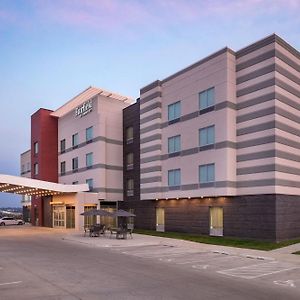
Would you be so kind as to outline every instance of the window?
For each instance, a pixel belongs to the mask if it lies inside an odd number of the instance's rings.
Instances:
[[[64,139],[60,141],[60,145],[61,153],[64,153],[66,149],[66,140]]]
[[[38,163],[35,163],[34,166],[34,175],[38,175],[39,172]]]
[[[77,181],[72,182],[73,185],[76,185],[80,182]]]
[[[23,164],[21,168],[21,173],[24,173],[25,171],[25,165]]]
[[[133,153],[128,153],[126,156],[126,166],[127,170],[133,169],[134,157]]]
[[[90,153],[86,154],[86,167],[91,168],[93,164],[93,153]]]
[[[92,141],[93,137],[93,126],[92,126],[86,129],[86,140],[87,142]]]
[[[182,151],[181,150],[181,137],[182,136],[178,135],[176,136],[175,136],[168,138],[168,153],[173,153]]]
[[[74,148],[78,147],[78,133],[74,134],[72,136],[72,147]]]
[[[199,182],[201,183],[205,183],[214,182],[215,180],[215,165],[213,164],[206,164],[208,165],[203,165],[199,166]]]
[[[211,89],[208,89],[199,93],[199,106],[200,110],[213,106],[215,102],[214,92],[214,88],[209,88]]]
[[[90,215],[88,216],[84,216],[84,226],[89,228],[91,226],[96,224],[97,222],[97,216],[95,215]],[[96,204],[95,206],[84,206],[84,212],[91,211],[89,210],[97,209],[97,208]]]
[[[181,112],[181,104],[179,100],[178,102],[168,105],[168,121],[170,121],[175,120],[180,118]]]
[[[38,154],[39,147],[38,142],[35,142],[34,145],[34,154]]]
[[[130,127],[126,128],[126,143],[128,144],[133,142],[133,127]]]
[[[200,147],[213,144],[215,143],[215,126],[210,126],[205,128],[199,129],[199,145]]]
[[[61,174],[65,174],[66,170],[66,163],[64,160],[62,163],[61,161],[60,168]]]
[[[126,183],[126,186],[127,196],[133,196],[134,194],[134,180],[132,179],[128,179]]]
[[[93,179],[87,179],[86,182],[88,184],[90,192],[92,189],[93,191]]]
[[[78,170],[78,157],[76,157],[72,159],[72,169],[73,171]]]
[[[175,169],[173,170],[169,170],[168,173],[168,186],[180,186],[181,182],[181,170],[179,169]]]

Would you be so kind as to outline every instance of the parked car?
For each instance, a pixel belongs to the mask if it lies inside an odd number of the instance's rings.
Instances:
[[[11,225],[23,225],[24,223],[24,221],[20,219],[16,219],[12,217],[2,217],[0,220],[0,226]]]

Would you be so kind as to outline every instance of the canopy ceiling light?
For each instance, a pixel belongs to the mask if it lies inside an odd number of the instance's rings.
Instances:
[[[0,174],[0,192],[7,193],[12,193],[20,195],[37,196],[50,196],[62,194],[70,193],[85,192],[90,190],[88,184],[68,185],[58,183],[54,183],[40,180],[23,177],[17,176],[6,175]]]

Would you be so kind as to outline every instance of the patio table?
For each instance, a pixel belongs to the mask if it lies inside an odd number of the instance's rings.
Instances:
[[[111,232],[110,239],[113,234],[117,235],[116,236],[116,239],[127,239],[127,230],[122,228],[111,228],[110,231]]]

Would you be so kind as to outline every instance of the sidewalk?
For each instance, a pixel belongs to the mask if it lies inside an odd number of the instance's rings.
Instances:
[[[75,231],[69,232],[64,234],[62,239],[68,241],[75,242],[101,248],[128,247],[134,247],[156,245],[165,245],[182,248],[191,249],[199,249],[199,251],[203,251],[223,253],[225,255],[233,255],[242,256],[254,259],[270,261],[271,260],[277,260],[296,263],[300,264],[300,256],[291,254],[290,253],[300,250],[300,244],[297,244],[283,248],[271,251],[267,251],[247,249],[199,243],[162,237],[150,236],[149,235],[133,234],[133,239],[130,238],[126,240],[120,239],[116,239],[115,237],[109,238],[109,233],[107,236],[95,237],[84,236],[82,232]]]
[[[273,250],[272,251],[273,253],[290,254],[294,252],[300,251],[300,243],[299,243],[285,247]],[[300,256],[299,257],[300,259]]]

